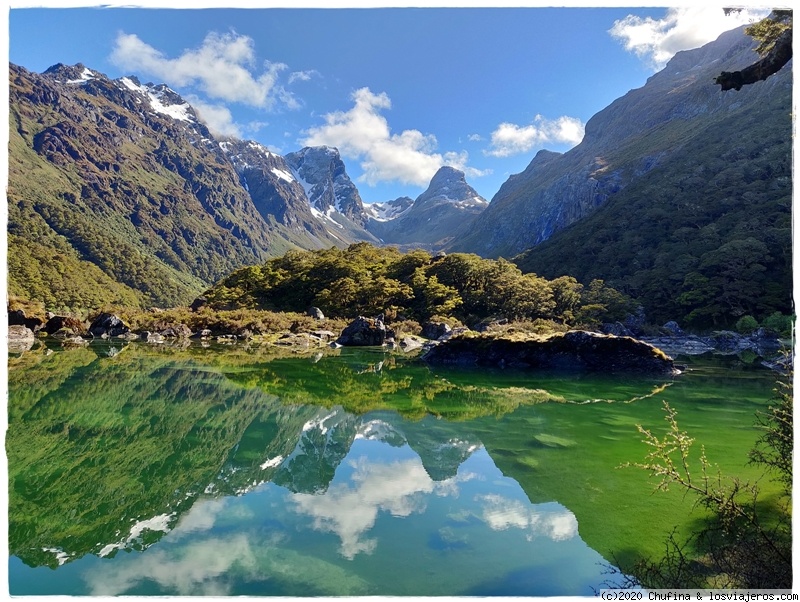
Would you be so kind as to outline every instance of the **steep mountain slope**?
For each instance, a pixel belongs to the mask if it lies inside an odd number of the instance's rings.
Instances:
[[[759,86],[751,86],[738,93],[722,93],[712,80],[722,70],[733,70],[749,63],[755,58],[753,41],[739,29],[724,33],[718,40],[699,49],[678,53],[663,70],[650,78],[644,87],[631,91],[589,120],[584,139],[577,147],[561,155],[544,151],[536,156],[525,171],[512,177],[502,186],[481,218],[454,238],[451,250],[475,252],[488,257],[513,256],[550,238],[555,232],[591,214],[634,181],[644,177],[672,156],[686,154],[687,145],[711,131],[717,136],[726,136],[732,148],[752,133],[742,131],[739,123],[742,112],[762,110],[764,103],[777,94],[786,102],[784,117],[788,123],[791,106],[791,74],[789,69]]]
[[[333,147],[305,147],[299,151],[287,154],[284,158],[294,177],[303,188],[313,213],[326,227],[333,236],[350,240],[367,241],[377,243],[377,239],[364,228],[368,218],[358,190],[347,174],[338,150]]]
[[[266,223],[277,225],[279,232],[287,232],[287,241],[306,249],[325,248],[336,245],[341,246],[352,242],[355,238],[346,238],[331,232],[323,223],[323,217],[314,213],[302,185],[294,177],[290,167],[283,157],[272,152],[257,142],[229,139],[219,143],[221,148],[232,162],[240,178],[241,184],[249,194],[257,210]]]
[[[164,306],[185,303],[226,274],[243,265],[256,264],[294,248],[325,248],[371,238],[362,228],[342,233],[342,227],[330,227],[323,215],[314,214],[303,189],[284,160],[255,142],[217,140],[180,96],[164,85],[142,84],[133,76],[112,80],[81,65],[67,66],[58,64],[41,75],[10,65],[9,221],[8,225],[9,293],[41,300],[50,308],[86,308],[111,303]]]
[[[551,279],[568,273],[585,283],[598,278],[639,300],[654,323],[673,319],[696,328],[730,327],[745,314],[762,320],[775,312],[792,314],[791,216],[792,198],[792,63],[767,80],[736,91],[721,92],[712,80],[720,71],[739,68],[754,60],[753,41],[737,29],[700,49],[678,53],[663,71],[653,76],[643,88],[630,92],[591,119],[583,143],[563,155],[541,151],[523,173],[509,179],[471,230],[456,238],[453,248],[487,254],[512,256],[531,247],[515,260],[521,268]]]
[[[395,205],[381,206],[374,211],[373,215],[387,215],[387,209],[395,208],[396,212],[391,219],[371,217],[366,228],[386,244],[415,245],[429,248],[438,249],[445,244],[456,230],[484,210],[488,204],[466,181],[463,172],[448,166],[443,166],[434,175],[427,190],[418,197],[410,207],[403,209],[402,199],[391,202]]]

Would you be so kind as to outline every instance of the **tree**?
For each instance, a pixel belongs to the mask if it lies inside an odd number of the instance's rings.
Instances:
[[[722,72],[714,81],[721,86],[722,91],[733,89],[738,91],[745,85],[751,84],[765,80],[782,69],[792,57],[792,10],[775,10],[765,19],[746,29],[744,32],[760,42],[755,51],[763,58],[740,71],[728,72]],[[727,13],[738,9],[725,9]]]
[[[749,454],[750,462],[764,467],[782,487],[780,499],[761,499],[759,485],[715,474],[701,447],[698,470],[689,454],[695,440],[679,427],[674,409],[664,402],[668,429],[662,438],[641,426],[636,426],[651,450],[644,462],[634,464],[658,479],[656,490],[665,490],[674,485],[695,496],[696,504],[710,510],[710,517],[704,527],[681,544],[673,531],[668,538],[666,556],[656,560],[642,560],[632,567],[625,567],[623,572],[634,577],[626,585],[641,585],[651,588],[698,588],[789,589],[792,585],[792,549],[791,504],[793,434],[793,400],[791,372],[776,391],[775,403],[767,411],[758,415],[758,426],[764,431]]]

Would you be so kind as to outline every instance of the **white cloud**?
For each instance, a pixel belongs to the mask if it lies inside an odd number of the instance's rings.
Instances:
[[[222,577],[235,565],[246,574],[254,576],[258,574],[256,557],[246,534],[237,534],[229,538],[211,538],[195,542],[188,548],[149,550],[147,554],[138,555],[128,563],[116,563],[104,568],[103,572],[88,571],[84,575],[93,596],[116,596],[125,594],[128,590],[145,580],[153,581],[163,588],[181,595],[228,596],[228,586]]]
[[[232,114],[228,108],[222,105],[217,105],[206,103],[194,95],[189,95],[188,99],[198,116],[215,135],[230,136],[238,138],[242,138],[243,128],[234,121]]]
[[[424,511],[426,505],[425,494],[455,495],[458,491],[453,479],[435,483],[426,472],[419,458],[387,463],[369,463],[364,456],[354,465],[356,470],[351,479],[351,486],[344,483],[332,486],[324,495],[293,494],[291,498],[298,512],[313,517],[313,529],[335,533],[341,540],[340,553],[350,560],[360,553],[372,554],[377,545],[377,539],[365,537],[375,524],[379,512],[387,512],[394,516],[405,517]]]
[[[615,22],[609,33],[623,44],[626,50],[633,52],[644,61],[655,71],[660,70],[678,51],[696,48],[716,39],[722,32],[756,21],[768,15],[769,9],[745,9],[727,16],[719,5],[701,5],[669,8],[662,19],[643,18],[632,14]]]
[[[289,77],[289,85],[297,81],[308,81],[314,76],[319,75],[319,72],[315,70],[308,70],[302,71],[292,72]]]
[[[230,102],[238,102],[261,108],[271,108],[280,101],[290,108],[296,108],[299,104],[295,98],[278,83],[279,73],[287,68],[285,64],[266,61],[257,66],[253,40],[249,37],[233,33],[221,34],[214,32],[208,34],[199,48],[186,50],[177,58],[167,58],[163,53],[142,41],[137,35],[120,32],[117,37],[110,59],[114,64],[123,69],[147,73],[172,86],[195,86],[209,97]]]
[[[544,536],[554,541],[561,541],[573,538],[578,535],[578,527],[576,518],[571,512],[559,504],[555,503],[540,504],[532,508],[518,500],[509,499],[497,494],[476,495],[476,500],[483,505],[483,519],[492,530],[505,530],[511,528],[526,530],[528,539]]]
[[[564,116],[551,121],[538,114],[531,125],[521,126],[507,122],[502,123],[491,133],[491,144],[485,154],[497,157],[505,157],[526,152],[549,143],[555,143],[576,145],[582,140],[584,133],[584,125],[580,119]]]
[[[471,134],[467,137],[469,141],[482,141],[483,137],[479,134]]]
[[[392,133],[386,118],[381,114],[382,110],[391,108],[391,101],[386,93],[375,94],[365,87],[354,92],[352,96],[355,105],[348,111],[338,111],[324,115],[325,125],[309,129],[306,138],[300,142],[307,146],[327,145],[337,147],[342,155],[359,161],[364,174],[357,179],[373,186],[380,182],[394,182],[422,186],[426,186],[437,170],[445,164],[464,171],[467,175],[478,176],[488,173],[467,166],[468,155],[465,151],[442,153],[435,152],[439,142],[433,134],[424,134],[418,130],[405,130],[396,134]]]

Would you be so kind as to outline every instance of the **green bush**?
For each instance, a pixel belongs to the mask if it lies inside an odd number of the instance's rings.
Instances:
[[[759,326],[758,321],[754,317],[749,315],[745,315],[738,320],[735,325],[735,330],[742,334],[749,334],[756,330]]]

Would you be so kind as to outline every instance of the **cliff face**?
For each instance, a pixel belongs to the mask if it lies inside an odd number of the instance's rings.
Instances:
[[[712,128],[716,136],[725,136],[732,147],[740,143],[743,136],[759,135],[755,132],[742,132],[736,111],[760,112],[766,99],[781,95],[789,112],[791,105],[791,67],[787,68],[762,84],[747,87],[736,93],[722,93],[712,80],[723,70],[734,70],[750,63],[756,58],[753,41],[740,29],[725,33],[718,40],[699,49],[678,53],[662,71],[651,77],[644,87],[629,92],[587,122],[584,140],[576,147],[561,155],[543,151],[535,157],[525,171],[510,178],[501,188],[480,218],[454,237],[449,250],[474,252],[487,257],[513,256],[552,237],[554,233],[592,214],[632,183],[648,176],[653,169],[680,155],[696,136],[708,136],[707,128]]]

